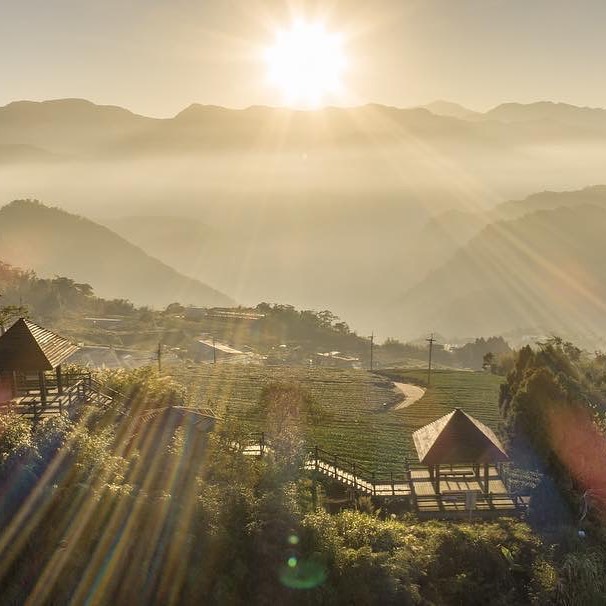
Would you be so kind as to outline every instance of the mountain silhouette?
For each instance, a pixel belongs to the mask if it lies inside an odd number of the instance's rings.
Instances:
[[[150,256],[108,229],[89,220],[34,201],[18,200],[0,208],[0,258],[3,262],[26,269],[32,269],[42,277],[60,275],[91,284],[97,295],[107,298],[126,298],[137,304],[161,307],[175,301],[203,306],[221,306],[233,304],[233,300],[199,281],[184,276],[165,264]]]

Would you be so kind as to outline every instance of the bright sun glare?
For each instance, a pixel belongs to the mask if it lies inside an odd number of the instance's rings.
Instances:
[[[273,46],[267,49],[265,56],[270,83],[281,91],[285,102],[291,105],[318,106],[330,95],[340,93],[342,86],[342,76],[346,66],[342,34],[328,32],[322,24],[310,24],[298,20],[289,30],[278,32]]]

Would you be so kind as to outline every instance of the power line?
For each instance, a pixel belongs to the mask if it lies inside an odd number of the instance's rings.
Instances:
[[[373,360],[374,340],[374,332],[372,332],[370,338],[370,371],[374,370],[373,369]]]
[[[432,355],[433,345],[436,340],[433,333],[432,333],[430,337],[425,340],[429,343],[429,352],[428,367],[428,371],[427,386],[429,387],[431,383],[431,377],[432,359]]]

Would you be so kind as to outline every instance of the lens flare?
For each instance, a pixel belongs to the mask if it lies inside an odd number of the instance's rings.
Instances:
[[[280,582],[285,586],[292,589],[311,589],[320,586],[325,582],[327,575],[325,567],[320,561],[313,557],[307,558],[299,558],[290,556],[280,572]]]

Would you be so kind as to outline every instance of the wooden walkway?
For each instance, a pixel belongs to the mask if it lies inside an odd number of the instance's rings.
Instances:
[[[361,494],[379,497],[405,497],[411,495],[410,480],[409,475],[405,470],[400,474],[377,474],[360,465],[327,452],[319,448],[314,448],[309,453],[304,463],[304,468],[309,471],[314,471],[328,479],[334,480],[342,485],[353,489]],[[242,446],[234,444],[234,447],[246,456],[252,456],[261,457],[272,452],[271,446],[263,442],[258,442]]]
[[[327,452],[317,446],[309,451],[304,463],[304,468],[354,491],[359,494],[379,499],[407,498],[413,508],[421,518],[490,518],[501,515],[519,516],[526,511],[526,503],[519,497],[508,492],[498,468],[494,464],[489,467],[488,494],[484,490],[483,481],[470,466],[441,466],[440,489],[438,494],[427,467],[402,464],[402,470],[399,474],[389,473],[379,474],[364,467],[357,463]],[[272,452],[271,447],[262,439],[244,446],[234,445],[243,455],[262,457]],[[469,510],[470,492],[473,505]]]

